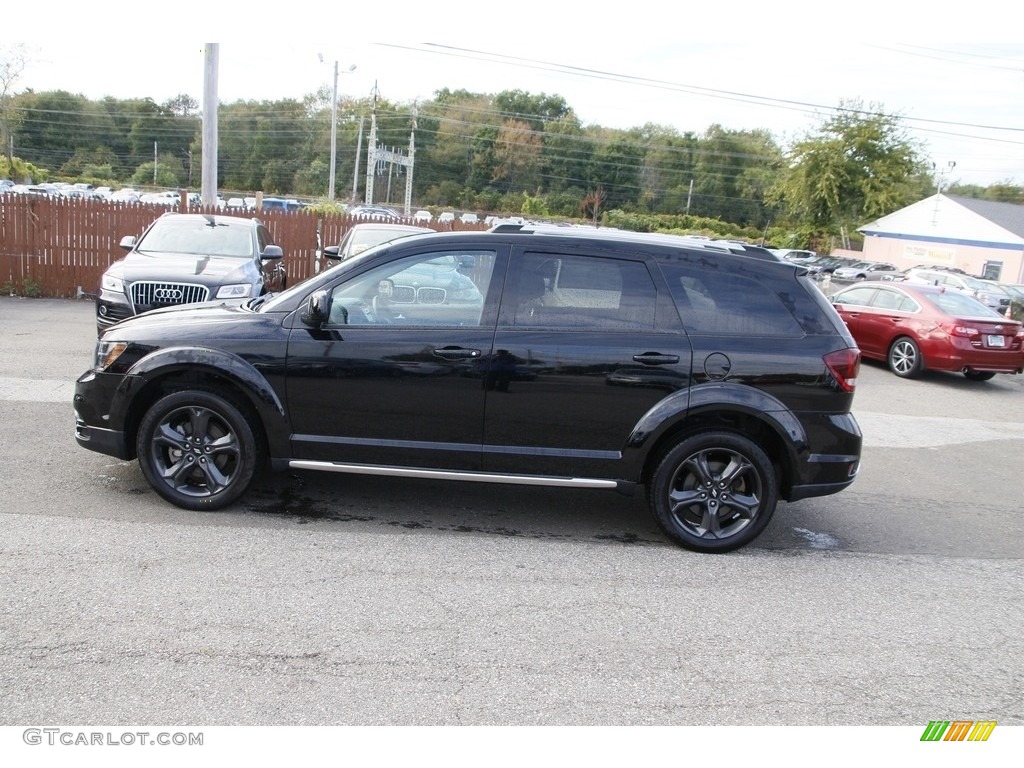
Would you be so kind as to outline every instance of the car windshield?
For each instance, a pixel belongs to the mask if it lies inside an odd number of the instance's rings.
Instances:
[[[164,219],[157,222],[145,235],[137,247],[140,251],[235,257],[252,257],[254,252],[253,240],[249,228],[220,222],[208,217],[208,219]]]

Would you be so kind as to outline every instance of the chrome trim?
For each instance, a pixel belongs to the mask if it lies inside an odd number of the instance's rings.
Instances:
[[[559,487],[616,489],[619,485],[618,481],[591,478],[553,477],[546,476],[499,474],[479,472],[469,472],[454,470],[426,469],[392,466],[353,464],[306,460],[292,460],[287,463],[289,468],[357,474],[428,479],[454,480],[468,482],[500,483],[522,485]]]
[[[138,281],[130,284],[130,295],[134,306],[167,305],[178,305],[188,303],[204,302],[209,300],[209,288],[200,284],[161,282],[155,281]]]

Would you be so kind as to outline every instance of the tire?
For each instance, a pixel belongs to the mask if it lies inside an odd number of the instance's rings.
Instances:
[[[887,357],[887,362],[890,369],[896,376],[903,378],[913,378],[919,375],[923,369],[923,363],[920,350],[916,343],[908,337],[899,337],[891,344]]]
[[[992,379],[996,374],[993,372],[965,371],[964,376],[971,381],[982,382]]]
[[[686,438],[669,451],[659,463],[648,486],[648,504],[661,530],[674,542],[690,550],[711,553],[729,552],[743,546],[757,537],[769,523],[778,501],[778,483],[771,461],[760,447],[745,437],[730,432],[708,432]]]
[[[218,393],[197,390],[176,392],[162,398],[149,409],[141,422],[136,441],[137,456],[143,472],[153,489],[166,500],[182,508],[193,510],[216,510],[231,504],[245,492],[254,477],[258,451],[257,443],[253,430],[240,408]]]

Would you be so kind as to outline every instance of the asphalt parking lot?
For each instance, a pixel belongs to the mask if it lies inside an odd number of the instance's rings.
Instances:
[[[854,410],[866,436],[862,473],[853,487],[836,496],[781,505],[766,533],[745,550],[722,556],[697,555],[669,545],[648,516],[642,500],[609,493],[290,473],[264,478],[234,509],[202,515],[171,507],[150,491],[136,465],[85,451],[74,444],[71,396],[74,379],[89,366],[95,337],[91,302],[0,298],[5,355],[0,359],[1,467],[7,482],[0,522],[0,678],[2,725],[57,722],[127,724],[354,725],[924,725],[935,719],[997,720],[1001,725],[1024,725],[1024,547],[1020,471],[1024,457],[1024,376],[1001,376],[982,384],[948,373],[901,381],[873,362],[863,365]]]

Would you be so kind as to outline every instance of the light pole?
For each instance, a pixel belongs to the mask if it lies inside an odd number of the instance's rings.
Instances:
[[[329,175],[328,201],[333,201],[335,196],[335,186],[337,143],[337,91],[339,71],[338,66],[338,60],[334,61],[334,71],[332,97],[331,138],[330,166]],[[352,64],[347,71],[351,72],[356,69],[356,65]]]

